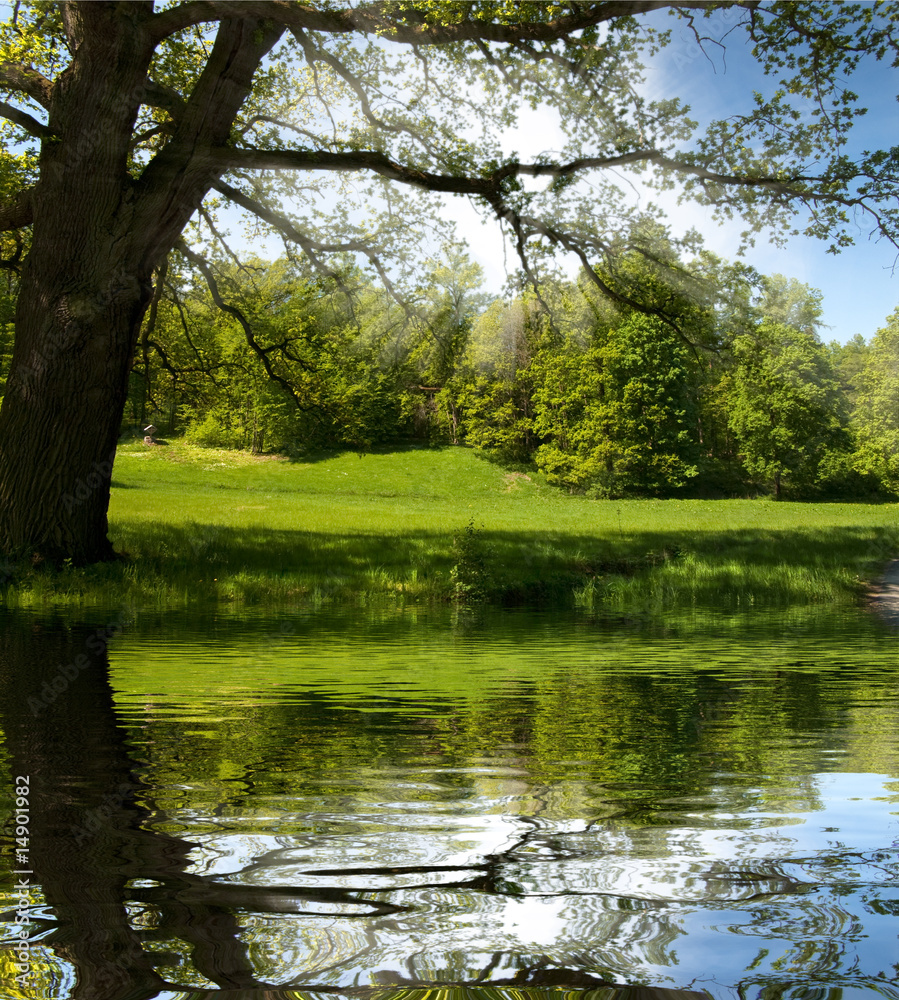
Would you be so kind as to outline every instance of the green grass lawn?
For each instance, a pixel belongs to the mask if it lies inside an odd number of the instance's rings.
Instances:
[[[546,484],[537,473],[511,472],[467,448],[411,448],[361,457],[346,453],[304,462],[193,447],[174,442],[149,448],[138,442],[121,446],[115,464],[110,515],[111,537],[126,559],[116,564],[55,572],[28,569],[6,593],[6,601],[24,604],[65,601],[178,603],[213,600],[245,603],[451,599],[456,590],[485,591],[490,600],[564,599],[617,608],[657,609],[694,604],[738,605],[857,600],[864,587],[899,550],[899,504],[776,503],[762,500],[599,501],[568,495]]]

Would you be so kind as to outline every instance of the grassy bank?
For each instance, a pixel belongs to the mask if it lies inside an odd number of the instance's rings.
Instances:
[[[760,604],[857,600],[864,587],[899,550],[899,505],[774,503],[769,501],[599,501],[567,495],[545,484],[538,475],[511,472],[464,448],[412,449],[361,457],[349,453],[303,462],[192,447],[177,442],[154,447],[132,444],[121,447],[116,460],[110,515],[110,535],[126,559],[116,564],[55,572],[32,566],[11,567],[4,591],[7,603],[106,602],[298,602],[453,599],[455,592],[497,601],[562,600],[622,609],[721,604],[744,607]]]

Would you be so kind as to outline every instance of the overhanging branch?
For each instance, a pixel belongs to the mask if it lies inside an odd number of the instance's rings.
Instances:
[[[611,169],[628,165],[649,164],[698,182],[705,187],[709,203],[717,203],[712,186],[727,189],[751,189],[763,192],[782,204],[797,202],[814,211],[815,206],[832,205],[861,210],[879,223],[879,217],[867,198],[833,191],[833,179],[826,176],[795,175],[787,177],[720,173],[696,161],[674,159],[655,149],[637,150],[616,156],[578,158],[567,163],[535,163],[509,162],[488,173],[462,176],[436,173],[398,163],[382,152],[365,150],[346,152],[291,150],[266,150],[247,148],[221,148],[208,151],[210,164],[217,163],[222,169],[269,170],[292,169],[310,171],[368,171],[384,178],[432,192],[478,196],[490,203],[497,198],[504,199],[508,193],[505,182],[520,176],[563,178],[594,169]],[[899,238],[884,232],[887,237],[899,245]],[[851,178],[843,178],[843,191]]]
[[[285,240],[295,243],[300,247],[317,272],[336,281],[339,285],[343,286],[341,275],[321,259],[320,254],[345,253],[357,253],[363,255],[377,272],[388,293],[406,314],[407,318],[412,318],[408,304],[397,289],[379,255],[371,245],[358,239],[327,243],[314,239],[300,230],[285,216],[265,206],[222,180],[213,185],[213,189],[218,191],[245,210],[255,215],[278,231]]]
[[[355,252],[363,250],[363,244],[358,241],[345,241],[337,243],[324,243],[315,240],[299,230],[287,217],[265,206],[222,180],[213,184],[213,188],[242,208],[266,222],[288,239],[298,244],[305,250],[309,249],[325,253]]]
[[[549,41],[563,39],[575,32],[622,17],[629,17],[665,8],[682,9],[706,9],[708,0],[689,0],[680,4],[669,0],[610,0],[578,4],[574,13],[568,13],[548,21],[500,24],[485,20],[465,20],[451,25],[413,20],[408,10],[392,17],[386,4],[370,3],[347,9],[323,9],[287,0],[190,0],[153,16],[146,24],[152,38],[156,41],[191,26],[232,18],[270,19],[291,29],[305,29],[334,34],[356,32],[379,35],[392,41],[409,44],[443,44],[479,40],[488,42],[507,43],[520,40]],[[761,0],[743,0],[733,5],[749,9],[756,8]]]
[[[369,171],[385,178],[434,192],[473,195],[488,197],[500,190],[504,181],[520,176],[562,178],[593,169],[610,169],[639,164],[653,164],[669,171],[719,185],[749,187],[794,197],[813,197],[855,206],[861,203],[856,199],[847,199],[821,192],[813,195],[810,186],[824,183],[825,178],[799,175],[788,178],[723,174],[697,163],[673,159],[653,148],[612,156],[578,158],[566,163],[535,163],[509,162],[482,176],[442,174],[403,165],[379,151],[338,152],[294,150],[267,150],[248,148],[221,148],[209,151],[210,161],[226,169]]]
[[[0,62],[0,87],[17,91],[30,97],[43,107],[49,111],[53,86],[52,82],[28,65],[9,62]]]
[[[0,115],[18,126],[37,138],[42,139],[52,138],[54,134],[52,130],[29,114],[5,101],[0,100]]]
[[[287,169],[335,171],[369,171],[383,177],[434,192],[488,196],[507,178],[520,175],[541,176],[562,176],[592,167],[613,167],[649,159],[658,154],[644,152],[609,158],[581,159],[565,165],[508,163],[484,176],[462,176],[426,171],[400,164],[381,152],[364,150],[348,152],[289,150],[267,150],[248,148],[221,148],[209,151],[210,160],[225,169],[278,170]]]
[[[247,343],[261,362],[269,379],[277,384],[287,392],[299,410],[307,409],[298,396],[290,382],[276,373],[268,356],[268,350],[262,347],[256,339],[251,325],[240,309],[225,302],[220,293],[217,282],[207,261],[181,240],[176,245],[175,249],[198,268],[202,274],[215,304],[221,311],[235,318],[242,327]]]

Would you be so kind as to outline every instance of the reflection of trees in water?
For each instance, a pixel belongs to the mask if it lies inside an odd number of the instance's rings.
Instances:
[[[147,1000],[165,989],[218,987],[209,997],[296,997],[292,986],[363,997],[424,1000],[420,983],[446,983],[445,1000],[464,985],[504,999],[502,990],[591,989],[591,1000],[674,1000],[703,994],[657,988],[612,986],[625,969],[649,981],[675,967],[691,910],[759,901],[736,934],[764,938],[796,916],[788,897],[802,890],[792,873],[749,861],[737,879],[724,865],[700,864],[699,832],[677,823],[688,792],[710,807],[733,806],[746,789],[712,787],[707,776],[691,772],[688,755],[700,745],[748,768],[783,763],[753,748],[751,733],[777,706],[776,696],[741,692],[715,680],[613,679],[591,691],[578,683],[520,693],[483,711],[408,720],[395,710],[356,712],[318,695],[258,708],[223,706],[198,739],[184,739],[182,717],[116,715],[105,652],[87,645],[94,632],[10,614],[0,630],[0,693],[12,773],[32,774],[33,860],[55,922],[44,944],[77,972],[72,1000]],[[781,940],[783,968],[840,969],[840,955],[807,943],[825,933],[853,938],[860,928],[827,906],[807,909],[806,941]],[[60,667],[86,654],[91,662],[56,700],[35,717],[28,705]],[[583,732],[592,733],[591,757],[576,780],[557,784],[553,761],[585,757]],[[808,724],[799,693],[784,684],[780,720],[799,731]],[[502,744],[515,745],[494,768],[470,766],[473,759]],[[814,808],[815,785],[794,781],[788,798]],[[776,785],[754,790],[759,808],[771,808],[780,793]],[[389,770],[394,760],[416,760],[400,774]],[[770,829],[745,835],[770,844]],[[570,824],[570,817],[593,815],[593,823]],[[682,865],[652,859],[685,856]]]
[[[0,683],[2,687],[3,725],[14,774],[31,775],[31,857],[36,877],[57,924],[41,942],[76,970],[76,982],[70,995],[78,1000],[133,1000],[154,996],[167,985],[156,969],[160,956],[154,953],[153,938],[180,937],[192,947],[194,965],[200,974],[220,986],[256,985],[231,900],[222,898],[215,886],[184,874],[192,844],[174,836],[145,830],[147,789],[136,777],[113,706],[105,647],[95,640],[96,630],[67,627],[61,623],[39,624],[8,616],[0,633]],[[157,880],[169,889],[159,925],[150,932],[131,919],[126,902],[133,897],[127,883],[133,878]],[[45,681],[56,677],[60,667],[84,655],[88,662],[62,693],[35,716],[28,699],[39,699]]]
[[[375,959],[380,931],[393,941],[406,905],[368,891],[363,875],[359,888],[250,885],[192,874],[191,855],[197,845],[165,831],[166,820],[157,813],[150,823],[154,791],[138,776],[113,704],[105,646],[96,641],[96,629],[35,621],[8,613],[0,631],[0,701],[11,773],[32,775],[30,849],[35,875],[55,919],[40,945],[76,971],[71,1000],[148,1000],[164,990],[183,989],[189,982],[215,984],[214,996],[289,997],[256,973],[265,950],[289,954],[293,941],[293,920],[279,928],[277,915],[345,912],[340,920],[364,919],[364,928],[337,945],[335,959],[358,959],[360,950]],[[534,955],[508,979],[518,985],[544,978],[574,982],[586,973],[545,969],[553,962]],[[478,893],[501,893],[500,857],[489,859],[466,876],[466,889]],[[86,655],[78,674],[56,698],[35,715],[32,708],[60,667]],[[159,970],[175,964],[184,985],[171,983]],[[461,963],[457,974],[466,981],[479,976]],[[190,953],[190,965],[181,964],[185,947]]]
[[[96,630],[29,622],[9,615],[0,630],[0,680],[4,729],[12,774],[31,775],[31,862],[56,924],[40,943],[76,970],[72,1000],[141,1000],[178,987],[168,984],[157,968],[181,959],[165,949],[190,950],[194,982],[208,981],[223,988],[266,986],[256,977],[238,913],[244,912],[295,912],[294,899],[346,899],[347,893],[320,891],[304,894],[290,888],[252,887],[216,882],[189,873],[189,856],[195,844],[148,826],[151,791],[136,775],[113,705],[105,647],[96,641]],[[73,663],[82,655],[89,660],[64,691],[36,715],[31,708],[42,695],[44,683],[57,677],[60,665]],[[392,905],[374,903],[370,912],[392,912]]]

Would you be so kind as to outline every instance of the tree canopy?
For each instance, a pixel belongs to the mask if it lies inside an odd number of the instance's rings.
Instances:
[[[695,2],[450,2],[302,3],[289,0],[16,3],[0,32],[0,114],[4,118],[0,181],[4,264],[20,272],[13,356],[0,418],[0,544],[7,552],[83,562],[110,557],[105,520],[112,463],[134,355],[168,255],[175,249],[206,277],[197,237],[218,241],[217,209],[226,202],[250,213],[316,273],[340,284],[348,256],[367,265],[403,309],[411,308],[406,279],[437,212],[419,199],[467,195],[510,232],[524,273],[539,293],[542,270],[555,252],[573,253],[587,275],[613,302],[678,328],[657,282],[670,283],[677,299],[691,284],[681,262],[697,249],[695,236],[669,234],[662,211],[628,197],[629,177],[652,191],[675,190],[756,231],[801,232],[845,248],[859,219],[890,241],[899,238],[897,147],[853,153],[851,126],[864,111],[846,81],[870,60],[897,61],[897,6],[891,3]],[[746,42],[774,85],[701,133],[677,94],[652,95],[645,69],[669,43],[672,17],[688,27],[698,47]],[[503,141],[522,105],[553,115],[566,139],[562,147],[525,161]],[[291,345],[253,346],[264,366]],[[243,315],[219,294],[218,307]],[[366,212],[376,196],[384,211]],[[642,267],[620,266],[637,256]]]

